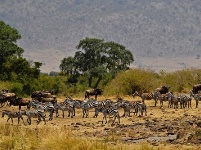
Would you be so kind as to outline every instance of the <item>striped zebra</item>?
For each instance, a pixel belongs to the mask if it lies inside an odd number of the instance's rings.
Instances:
[[[43,112],[41,111],[49,112],[49,120],[52,120],[53,118],[54,109],[54,105],[50,102],[44,102],[46,103],[39,102],[35,100],[31,100],[33,101],[30,101],[29,106],[30,109],[31,107],[37,110]]]
[[[131,117],[130,113],[132,108],[133,110],[135,106],[134,107],[135,103],[136,102],[132,102],[127,100],[123,100],[122,98],[118,98],[117,101],[118,104],[119,102],[119,106],[123,109],[124,112],[122,116],[120,117],[127,117],[125,116]]]
[[[201,100],[201,94],[197,93],[199,94],[194,94],[192,90],[190,92],[190,97],[193,97],[195,99],[196,103],[196,108],[198,108],[199,101]]]
[[[168,92],[167,94],[168,104],[168,108],[172,108],[173,106],[174,109],[178,109],[178,105],[179,101],[178,97],[171,92]]]
[[[154,106],[156,106],[158,98],[158,97],[160,93],[156,91],[152,93],[143,93],[141,94],[136,91],[132,94],[133,97],[137,96],[141,97],[142,101],[143,104],[145,100],[152,100],[152,98],[155,102]]]
[[[139,113],[140,111],[142,116],[144,112],[146,116],[147,112],[146,105],[139,100],[140,101],[129,101],[121,99],[118,99],[117,102],[120,103],[121,108],[123,108],[124,112],[122,116],[122,117],[126,116],[130,116],[128,117],[132,116],[130,115],[132,108],[133,110],[133,112],[136,116],[138,113],[138,111]]]
[[[145,104],[141,102],[142,103],[136,102],[134,104],[134,114],[137,116],[139,112],[141,114],[138,116],[143,116],[144,113],[146,117],[147,115],[147,108],[146,104]]]
[[[86,119],[89,115],[89,110],[91,109],[98,108],[98,107],[100,103],[97,101],[91,98],[87,101],[83,101],[83,103],[81,105],[82,110],[83,114],[83,118],[86,117]]]
[[[122,108],[124,112],[122,116],[120,117],[127,117],[125,116],[131,117],[130,113],[131,109],[131,105],[129,101],[121,99],[122,100],[118,99],[117,102],[120,103],[120,107]]]
[[[95,113],[93,117],[96,118],[97,118],[97,117],[99,113],[99,109],[103,107],[108,107],[112,106],[113,103],[112,100],[108,99],[102,101],[98,101],[98,104],[95,108]]]
[[[75,108],[80,109],[81,109],[81,106],[83,102],[82,100],[73,100],[69,98],[66,98],[64,102],[65,103],[71,105],[69,106],[73,108],[73,116],[75,116]],[[70,115],[70,111],[68,115],[69,117]]]
[[[7,110],[2,110],[2,116],[3,118],[6,114],[8,116],[7,123],[11,118],[12,125],[13,123],[13,118],[18,118],[18,125],[20,121],[20,118],[23,122],[25,126],[25,123],[23,119],[22,114],[19,112],[14,112]]]
[[[45,119],[46,115],[44,110],[22,110],[20,111],[22,115],[26,115],[27,117],[27,121],[30,126],[31,124],[31,118],[38,118],[37,123],[38,125],[41,121],[41,117],[44,122],[44,124],[46,124],[46,120]]]
[[[163,102],[168,100],[168,94],[167,93],[165,94],[160,94],[158,95],[158,99],[160,102],[160,107],[164,106],[163,105]]]
[[[183,108],[187,108],[185,107],[191,108],[191,104],[192,98],[189,96],[182,94],[178,96],[178,100],[180,101],[180,106],[181,110]]]
[[[68,117],[72,116],[70,117],[73,118],[74,112],[74,108],[72,107],[73,106],[68,103],[62,102],[59,103],[55,103],[54,108],[54,109],[56,113],[56,117],[60,116],[59,115],[58,110],[61,110],[62,112],[62,116],[64,119],[64,111],[68,111],[69,115],[68,113]]]
[[[113,116],[114,118],[112,125],[113,124],[114,124],[117,117],[118,121],[118,124],[120,124],[120,116],[117,108],[110,106],[109,107],[105,107],[97,108],[95,112],[96,113],[100,113],[100,111],[103,115],[102,123],[103,125],[105,119],[105,124],[107,124],[107,116]]]

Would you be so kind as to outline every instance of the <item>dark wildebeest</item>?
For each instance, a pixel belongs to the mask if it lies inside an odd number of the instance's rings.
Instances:
[[[19,110],[21,110],[21,106],[26,106],[28,110],[29,108],[29,104],[31,99],[29,98],[18,98],[14,99],[11,99],[10,102],[10,106],[13,106],[11,105],[15,106],[19,106]]]
[[[51,91],[46,91],[42,90],[44,91],[36,91],[32,93],[31,98],[35,100],[38,100],[40,102],[44,102],[42,103],[47,102],[52,102],[50,103],[55,104],[57,100],[56,101],[56,96],[51,94],[53,94],[53,92]]]
[[[40,101],[41,97],[47,98],[51,98],[54,97],[53,92],[51,91],[47,91],[44,90],[40,91],[35,91],[31,94],[31,98],[34,99],[35,99]]]
[[[88,98],[89,100],[90,95],[95,95],[95,99],[97,99],[97,96],[102,94],[103,92],[103,90],[98,88],[93,88],[95,89],[86,90],[85,95],[85,99]]]
[[[169,92],[169,88],[171,87],[166,86],[162,86],[156,89],[157,92],[160,92],[160,94],[165,94]]]
[[[1,106],[2,108],[7,101],[7,105],[11,100],[16,99],[16,94],[15,93],[11,93],[7,90],[4,90],[0,91],[0,108]]]
[[[8,102],[4,95],[0,94],[0,107],[3,107],[4,106],[6,102]]]
[[[198,85],[194,85],[192,90],[193,94],[198,94],[199,91],[201,91],[201,84],[196,84]]]

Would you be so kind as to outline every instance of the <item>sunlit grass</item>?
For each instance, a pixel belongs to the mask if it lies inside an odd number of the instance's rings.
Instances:
[[[19,149],[28,150],[48,150],[52,149],[57,150],[157,150],[164,149],[162,150],[177,149],[198,149],[200,148],[191,146],[173,145],[166,145],[162,144],[158,146],[154,146],[148,143],[142,143],[138,144],[132,143],[128,144],[119,142],[115,136],[115,134],[111,135],[108,139],[102,141],[94,140],[88,138],[78,137],[71,131],[65,126],[37,126],[33,127],[29,126],[18,126],[7,124],[0,124],[0,149],[11,149],[15,150]]]

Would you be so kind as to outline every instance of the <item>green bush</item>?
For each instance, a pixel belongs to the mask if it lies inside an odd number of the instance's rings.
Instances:
[[[110,82],[105,88],[105,90],[104,94],[109,95],[114,95],[118,96],[125,95],[131,95],[134,91],[138,90],[137,91],[147,92],[151,91],[157,87],[158,87],[159,83],[158,75],[152,71],[148,71],[140,69],[131,69],[124,72],[118,74],[115,79]]]

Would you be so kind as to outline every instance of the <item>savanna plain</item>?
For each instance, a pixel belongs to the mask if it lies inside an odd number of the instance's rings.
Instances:
[[[113,118],[108,118],[108,124],[102,124],[103,115],[100,113],[97,118],[93,118],[94,113],[93,109],[89,110],[89,118],[82,118],[82,109],[76,109],[76,115],[72,118],[68,117],[68,114],[65,110],[65,115],[63,119],[61,111],[59,111],[60,117],[55,117],[50,121],[46,118],[47,122],[45,126],[42,120],[38,126],[36,122],[38,118],[32,118],[32,123],[30,126],[26,121],[26,116],[23,116],[25,124],[21,121],[17,124],[17,118],[13,118],[13,125],[10,119],[7,123],[7,116],[1,117],[0,120],[0,149],[27,150],[51,150],[49,149],[58,150],[66,149],[73,150],[128,150],[150,150],[161,149],[165,150],[174,149],[182,149],[186,150],[190,149],[195,150],[201,149],[200,145],[201,139],[201,118],[200,114],[201,110],[200,105],[195,109],[195,100],[193,99],[191,108],[176,109],[172,108],[168,108],[168,102],[164,102],[163,108],[159,106],[159,101],[156,107],[154,107],[154,100],[145,100],[147,107],[147,115],[137,116],[131,113],[131,117],[121,117],[120,120],[120,124],[118,124],[116,119],[115,124],[112,124]],[[13,110],[18,111],[18,107],[14,106],[4,106],[1,110]],[[131,101],[139,100],[139,98],[134,98],[126,95],[123,99]],[[124,110],[119,109],[120,116],[122,116]],[[104,97],[98,97],[98,101],[106,99]],[[110,97],[111,100],[116,101],[116,97]],[[62,101],[66,98],[58,98],[58,101]],[[27,108],[22,107],[22,111]]]

